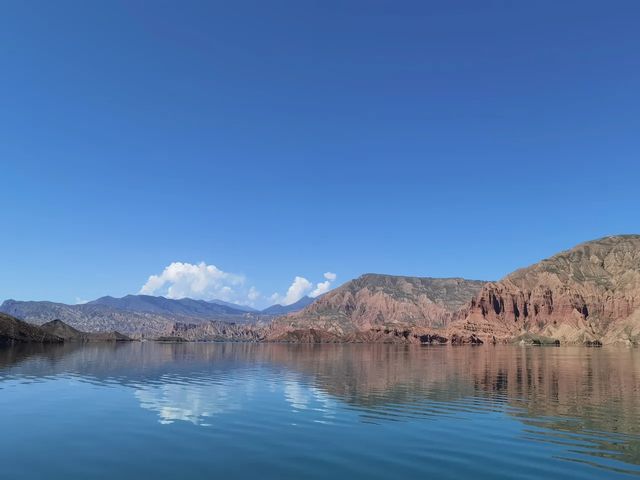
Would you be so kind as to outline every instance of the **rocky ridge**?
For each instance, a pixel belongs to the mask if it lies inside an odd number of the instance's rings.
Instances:
[[[312,338],[324,341],[383,342],[419,342],[435,332],[443,329],[465,312],[470,298],[478,292],[486,282],[456,278],[425,278],[370,274],[366,274],[328,293],[300,312],[276,319],[267,335],[268,339],[278,341],[307,341]]]
[[[596,346],[610,344],[640,345],[640,235],[619,235],[584,243],[531,266],[514,272],[497,282],[480,282],[458,279],[425,279],[379,275],[365,275],[327,294],[299,313],[277,319],[265,337],[270,340],[303,343],[349,342],[434,343],[469,344],[516,342],[535,344],[582,344]]]
[[[61,343],[63,340],[41,328],[15,318],[6,314],[0,313],[0,344],[8,344],[32,342],[43,343]]]
[[[473,334],[486,341],[504,341],[525,334],[533,334],[555,339],[563,343],[609,344],[613,343],[640,344],[640,235],[622,235],[607,237],[582,244],[529,267],[518,270],[498,282],[487,283],[471,302],[468,314],[450,325],[446,334],[468,335]]]
[[[131,338],[116,331],[108,332],[84,332],[76,329],[70,326],[58,319],[57,319],[39,326],[41,329],[50,334],[60,338],[66,342],[79,342],[114,341],[118,342],[123,341],[131,341]]]
[[[55,320],[44,324],[40,326],[36,326],[3,313],[0,313],[0,345],[9,345],[25,343],[41,343],[86,342],[97,342],[130,341],[130,338],[117,332],[94,333],[82,332],[70,326],[59,320]]]

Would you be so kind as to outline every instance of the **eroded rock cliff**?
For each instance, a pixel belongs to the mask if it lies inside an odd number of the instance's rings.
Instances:
[[[324,341],[344,340],[349,341],[385,341],[396,342],[415,341],[423,330],[433,331],[444,328],[459,316],[461,311],[465,312],[471,298],[480,291],[485,282],[458,278],[424,278],[371,274],[366,274],[328,293],[300,312],[277,319],[268,333],[267,339],[284,340],[318,338]]]
[[[471,302],[469,311],[464,319],[458,319],[449,326],[448,334],[475,334],[486,341],[503,341],[515,338],[526,333],[532,333],[557,339],[564,343],[576,343],[599,342],[603,344],[616,343],[636,344],[640,342],[640,234],[607,237],[582,244],[529,267],[517,270],[500,281],[486,284]]]

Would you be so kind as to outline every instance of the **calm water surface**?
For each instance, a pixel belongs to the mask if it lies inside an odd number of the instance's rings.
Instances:
[[[0,478],[15,479],[120,479],[229,478],[248,479],[519,478],[638,478],[640,474],[640,351],[626,348],[436,347],[369,345],[294,346],[277,344],[137,344],[0,348]]]

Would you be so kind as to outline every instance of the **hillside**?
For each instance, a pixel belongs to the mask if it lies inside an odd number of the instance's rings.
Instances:
[[[41,329],[50,334],[63,339],[66,342],[92,342],[115,341],[131,341],[130,338],[116,331],[100,333],[84,332],[76,329],[66,324],[60,320],[57,319],[39,326]]]
[[[7,300],[0,307],[0,311],[36,325],[41,325],[59,319],[76,329],[87,332],[103,332],[118,331],[127,335],[140,336],[147,334],[154,335],[162,335],[171,330],[173,325],[177,321],[177,317],[144,312],[132,312],[114,309],[104,305],[69,305],[60,303],[37,301],[24,301]],[[194,322],[192,318],[187,318],[188,323]]]
[[[425,278],[370,274],[366,274],[326,294],[300,312],[277,319],[274,323],[274,330],[269,337],[286,339],[291,336],[282,336],[285,331],[310,328],[333,335],[342,336],[379,329],[388,329],[412,327],[438,329],[446,327],[481,289],[485,282],[458,278]]]
[[[533,334],[557,339],[561,342],[580,343],[592,342],[637,344],[640,340],[640,235],[624,235],[607,237],[584,243],[531,266],[516,271],[498,282],[486,284],[473,300],[468,315],[450,326],[449,333],[474,334],[488,341],[516,338],[524,334]]]
[[[48,343],[59,343],[63,340],[39,327],[32,325],[8,315],[0,313],[0,344],[7,344],[31,342]]]
[[[212,302],[187,298],[181,299],[171,299],[157,296],[141,295],[128,295],[121,298],[115,298],[110,296],[106,296],[87,303],[87,305],[103,305],[118,310],[138,312],[153,313],[165,315],[175,315],[187,317],[214,319],[226,316],[242,316],[248,313],[246,309],[239,306],[235,307],[227,303]]]
[[[71,327],[81,331],[99,333],[116,331],[136,338],[145,337],[150,338],[171,336],[180,331],[188,338],[195,339],[201,334],[202,339],[215,338],[224,338],[224,332],[232,332],[240,325],[246,326],[263,323],[272,319],[277,315],[302,309],[311,300],[306,297],[294,304],[286,307],[278,306],[270,307],[263,311],[251,311],[246,307],[236,306],[220,301],[209,301],[189,299],[173,299],[144,295],[129,295],[119,298],[106,296],[84,304],[72,305],[43,301],[25,301],[7,300],[0,305],[0,311],[36,325],[41,325],[58,319]],[[233,334],[232,339],[243,338],[247,335],[244,327]]]

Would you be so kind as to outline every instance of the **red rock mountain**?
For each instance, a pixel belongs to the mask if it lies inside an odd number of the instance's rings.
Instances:
[[[582,244],[529,267],[518,270],[498,282],[486,284],[473,300],[466,318],[457,320],[448,329],[449,334],[474,334],[485,340],[502,340],[530,334],[539,335],[570,343],[581,343],[590,342],[640,344],[640,235],[622,235],[607,237]]]
[[[486,282],[456,278],[423,278],[370,274],[366,274],[324,295],[302,311],[276,320],[273,324],[273,331],[268,335],[269,339],[311,342],[321,339],[328,341],[346,340],[361,341],[379,341],[392,332],[409,328],[435,330],[445,328],[479,291]]]
[[[608,344],[615,343],[640,344],[640,234],[607,237],[582,244],[529,267],[518,270],[497,282],[483,282],[458,279],[442,279],[365,275],[327,294],[302,311],[276,320],[267,335],[267,339],[302,342],[337,341],[379,341],[477,343],[520,340],[544,342]]]

